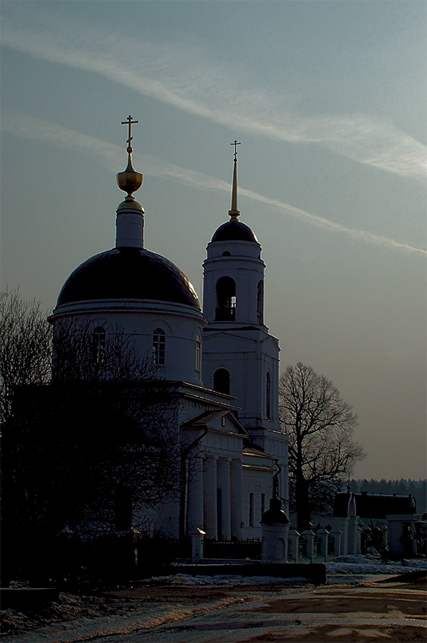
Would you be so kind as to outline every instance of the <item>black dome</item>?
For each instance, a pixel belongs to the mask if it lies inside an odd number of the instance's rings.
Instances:
[[[136,248],[115,248],[99,254],[89,259],[79,266],[70,276],[65,283],[58,297],[57,306],[78,301],[108,299],[148,299],[189,305],[200,309],[198,297],[193,287],[187,278],[173,263],[161,256],[144,249]]]
[[[250,228],[246,225],[236,220],[230,220],[219,227],[213,235],[211,242],[232,241],[247,241],[257,243],[259,242]]]

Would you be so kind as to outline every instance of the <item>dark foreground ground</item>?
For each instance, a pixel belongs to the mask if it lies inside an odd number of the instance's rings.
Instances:
[[[23,613],[7,609],[2,614],[2,641],[25,643],[75,643],[85,641],[107,641],[111,643],[154,643],[162,641],[166,643],[238,642],[243,643],[291,641],[321,642],[326,641],[427,641],[427,608],[426,573],[415,572],[390,579],[371,579],[356,583],[348,581],[328,583],[317,587],[305,584],[233,584],[221,585],[176,578],[149,581],[130,587],[96,590],[87,595],[60,593],[60,600],[40,611]]]

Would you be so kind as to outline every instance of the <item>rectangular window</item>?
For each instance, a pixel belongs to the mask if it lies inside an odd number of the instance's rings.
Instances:
[[[196,341],[196,353],[195,370],[200,373],[201,367],[201,343],[200,338],[201,337],[197,336]]]
[[[249,526],[254,526],[254,494],[250,492],[249,497]]]
[[[261,519],[265,511],[265,493],[262,493],[261,496]]]

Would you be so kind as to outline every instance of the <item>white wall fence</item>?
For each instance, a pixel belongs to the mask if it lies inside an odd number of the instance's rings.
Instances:
[[[322,528],[315,532],[311,530],[306,530],[300,534],[295,530],[290,530],[288,536],[288,550],[287,563],[299,563],[304,562],[308,563],[329,561],[341,555],[350,554],[355,555],[360,553],[360,540],[361,530],[358,529],[355,538],[349,539],[348,533],[336,528],[329,530]]]
[[[272,529],[263,531],[263,542],[259,541],[261,558],[265,562],[311,563],[331,560],[341,555],[356,555],[361,553],[361,540],[362,530],[357,523],[357,519],[347,518],[343,520],[342,530],[336,527],[329,530],[321,528],[316,531],[308,530],[301,533],[282,525],[275,535]],[[204,558],[211,558],[204,554],[204,533],[199,531],[192,534],[192,556],[193,562],[197,562]],[[223,547],[222,556],[213,556],[228,558],[224,553],[228,545],[232,546],[236,554],[239,548],[239,541],[216,543]],[[251,541],[252,546],[257,543],[255,541]],[[212,541],[208,550],[212,549]],[[250,541],[242,541],[243,544]]]

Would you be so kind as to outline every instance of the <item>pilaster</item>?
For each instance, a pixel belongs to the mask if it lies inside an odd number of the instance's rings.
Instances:
[[[231,466],[230,474],[231,486],[231,537],[237,539],[241,539],[242,508],[242,479],[243,475],[242,468],[242,463],[240,459],[231,459]]]
[[[218,487],[221,491],[220,520],[219,531],[222,532],[218,534],[221,539],[228,540],[231,538],[231,517],[230,494],[230,458],[224,458],[222,457],[218,459]]]

